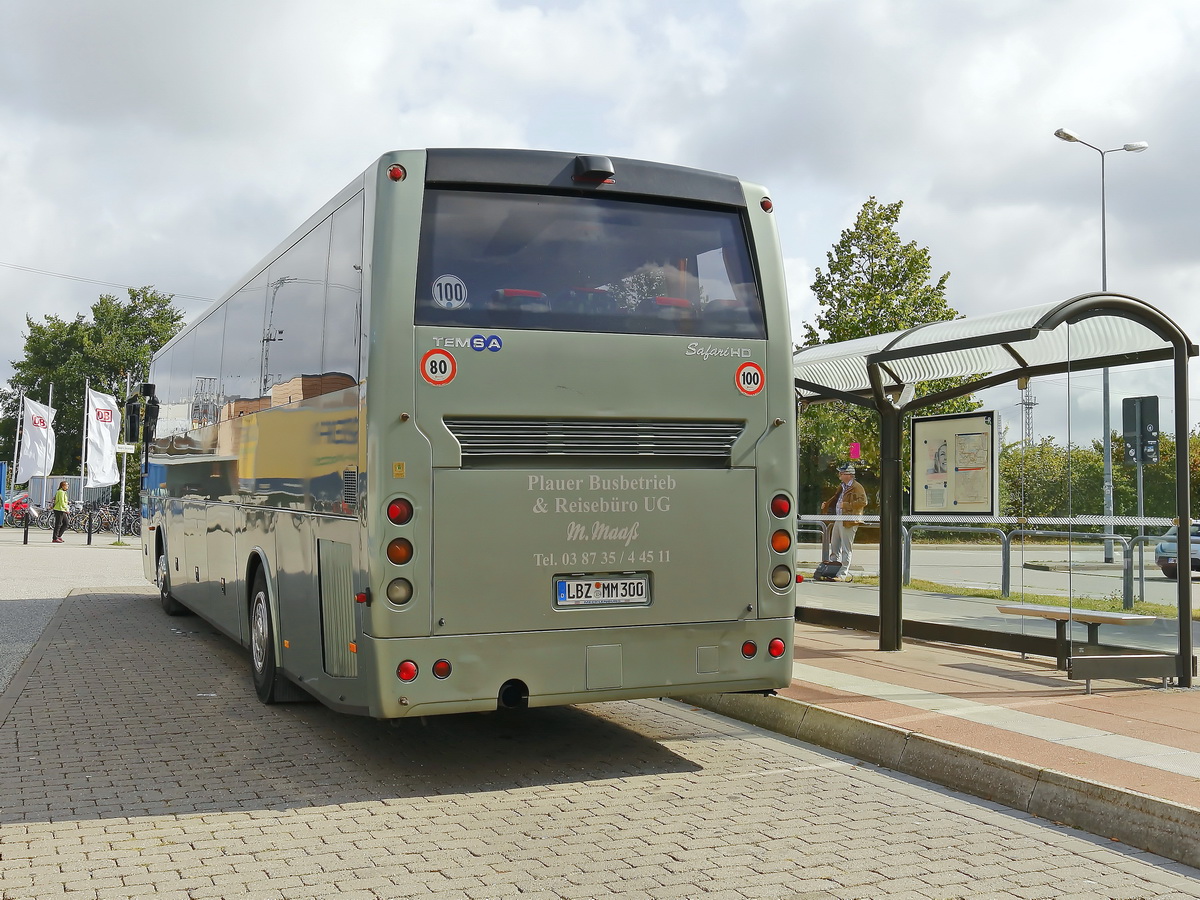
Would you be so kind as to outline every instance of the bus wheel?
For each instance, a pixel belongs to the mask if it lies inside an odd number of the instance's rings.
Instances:
[[[156,580],[160,594],[160,601],[162,608],[167,615],[176,616],[185,614],[189,611],[171,595],[170,584],[168,558],[165,551],[158,556],[156,566]]]
[[[265,575],[261,570],[254,577],[251,600],[250,643],[253,681],[257,695],[263,703],[270,704],[275,702],[276,667],[273,632]]]

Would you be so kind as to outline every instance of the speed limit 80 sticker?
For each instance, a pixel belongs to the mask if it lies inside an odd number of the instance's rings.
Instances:
[[[457,369],[455,357],[448,351],[440,348],[436,348],[426,352],[422,357],[420,363],[420,374],[425,381],[434,386],[440,386],[448,384],[455,378]]]
[[[765,375],[761,366],[753,362],[745,362],[737,367],[735,374],[735,383],[739,391],[746,396],[754,396],[761,392],[765,385]]]

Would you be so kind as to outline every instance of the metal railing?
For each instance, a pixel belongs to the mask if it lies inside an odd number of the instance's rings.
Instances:
[[[1136,547],[1139,551],[1139,600],[1145,600],[1144,545],[1158,542],[1161,537],[1144,535],[1132,538],[1110,532],[1098,533],[1071,531],[1050,531],[1038,529],[1021,528],[1006,532],[999,527],[912,523],[901,526],[902,540],[902,583],[906,585],[911,581],[912,534],[917,531],[927,531],[995,535],[999,540],[1001,556],[1001,596],[1008,597],[1011,593],[1011,569],[1012,545],[1015,538],[1028,537],[1061,537],[1076,540],[1087,540],[1118,543],[1122,549],[1122,607],[1127,610],[1133,609],[1133,552]],[[814,521],[806,517],[797,522],[797,533],[820,533],[822,540],[822,553],[827,556],[829,538],[829,523],[825,521]],[[1182,564],[1179,571],[1187,571]]]
[[[995,534],[999,537],[1001,549],[1001,596],[1008,597],[1011,592],[1011,560],[1013,539],[1026,536],[1045,537],[1065,537],[1074,540],[1092,540],[1119,543],[1122,548],[1122,605],[1125,610],[1133,609],[1133,567],[1131,539],[1110,532],[1098,533],[1051,531],[1036,529],[1015,529],[1007,533],[999,528],[913,524],[903,530],[903,584],[909,584],[911,579],[911,541],[912,532],[920,530]],[[1144,600],[1144,578],[1142,595]],[[1148,540],[1140,537],[1139,541]]]

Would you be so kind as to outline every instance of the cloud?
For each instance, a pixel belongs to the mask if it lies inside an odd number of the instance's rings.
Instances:
[[[1068,126],[1103,148],[1146,139],[1146,153],[1109,155],[1106,166],[1109,285],[1155,302],[1193,333],[1199,332],[1196,210],[1200,183],[1193,175],[1200,78],[1189,53],[1200,34],[1200,6],[1186,0],[1133,4],[1111,0],[1013,0],[990,4],[940,0],[655,0],[460,0],[432,3],[211,0],[189,5],[147,0],[5,4],[0,29],[0,262],[213,298],[384,150],[428,146],[527,147],[636,156],[727,172],[767,186],[775,200],[794,318],[812,319],[811,274],[867,197],[904,202],[900,235],[930,249],[934,273],[950,271],[950,301],[964,314],[1060,299],[1099,285],[1099,159],[1093,150],[1053,139],[1054,128]],[[0,267],[0,329],[11,336],[8,359],[19,355],[23,316],[85,312],[103,288]],[[204,304],[180,302],[191,315]]]

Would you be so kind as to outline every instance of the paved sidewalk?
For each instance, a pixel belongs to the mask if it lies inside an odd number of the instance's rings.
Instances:
[[[110,534],[95,534],[89,547],[86,536],[68,531],[62,544],[52,544],[50,531],[33,528],[28,531],[28,544],[22,528],[0,527],[0,687],[2,692],[19,668],[66,596],[76,591],[100,587],[137,586],[139,590],[147,584],[143,575],[139,538],[126,536],[123,545],[115,545],[116,537]]]
[[[129,896],[131,871],[171,897],[278,896],[310,896],[296,885],[251,885],[267,871],[308,879],[313,873],[266,866],[295,826],[321,839],[300,853],[326,853],[344,815],[362,816],[352,834],[370,832],[380,797],[404,804],[429,794],[429,816],[444,816],[446,783],[398,785],[397,752],[436,754],[408,761],[405,778],[435,767],[452,748],[472,746],[474,732],[494,722],[486,716],[394,725],[338,716],[315,706],[260,708],[248,688],[244,654],[195,619],[175,620],[158,615],[137,544],[116,548],[110,535],[52,546],[47,532],[31,532],[28,546],[17,529],[0,529],[0,562],[7,574],[0,609],[25,622],[25,636],[11,635],[0,621],[0,657],[20,666],[0,704],[9,761],[7,844],[23,828],[29,847],[4,849],[5,864],[21,861],[11,878],[51,878],[66,889],[100,890],[105,866],[126,866],[104,896]],[[1200,691],[1164,690],[1144,683],[1096,682],[1092,696],[1054,670],[1051,660],[909,641],[900,653],[880,653],[875,635],[797,624],[794,682],[779,698],[727,695],[700,704],[825,748],[986,798],[1038,819],[1071,825],[1197,867],[1200,859]],[[746,763],[738,780],[783,771],[788,816],[804,809],[814,795],[794,779],[813,765],[752,758],[754,747],[730,754],[730,736],[719,736],[713,758]],[[607,776],[626,774],[628,756],[610,740],[573,770],[566,782],[605,785]],[[498,775],[471,770],[513,743],[504,733],[483,753],[456,757],[448,771],[466,770],[464,796],[473,796]],[[890,777],[877,785],[858,787],[855,804],[834,804],[840,815],[906,788]],[[71,872],[58,869],[60,850],[78,828],[95,835]],[[1194,896],[1197,870],[1180,867],[1176,896]],[[590,715],[639,716],[641,705],[591,707]],[[531,739],[530,764],[538,768],[559,757]],[[1033,838],[1026,864],[1037,869],[1050,849]],[[647,734],[674,735],[667,743],[678,752],[682,739],[662,723],[644,726]],[[363,861],[338,852],[323,868],[340,871]],[[267,742],[280,754],[268,768],[258,762]],[[245,836],[230,837],[230,821],[247,817]],[[281,745],[269,741],[270,728],[293,728]],[[178,673],[173,660],[185,648],[192,664]],[[42,634],[37,622],[49,621],[72,593],[53,627]],[[278,817],[287,834],[267,829],[262,818]],[[740,787],[727,802],[745,817]],[[366,771],[345,772],[366,751]],[[639,743],[643,753],[665,753],[656,743]],[[442,736],[431,745],[416,739],[427,731]],[[314,892],[343,884],[331,875]],[[231,882],[211,877],[218,861]],[[784,813],[764,807],[776,826]],[[723,825],[718,839],[723,847],[732,833]],[[1087,896],[1160,896],[1138,892]],[[572,712],[545,713],[554,723]],[[363,778],[380,788],[361,791]],[[149,685],[170,686],[161,697]],[[570,745],[588,749],[594,737]],[[719,813],[705,808],[703,822]]]
[[[1052,659],[970,647],[906,640],[900,652],[879,651],[877,634],[799,623],[796,627],[792,685],[766,701],[751,697],[697,698],[700,705],[832,749],[1196,865],[1200,865],[1200,689],[1163,688],[1160,681],[1093,681],[1090,695],[1082,682],[1068,680]]]

